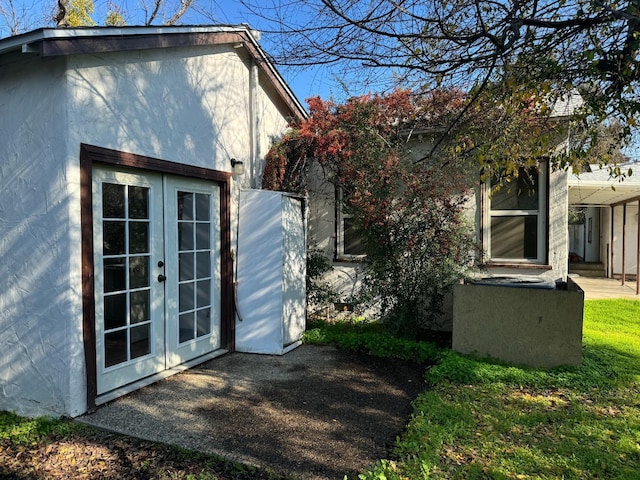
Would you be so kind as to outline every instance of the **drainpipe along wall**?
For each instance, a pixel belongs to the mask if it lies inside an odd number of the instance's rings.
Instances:
[[[259,80],[259,70],[256,62],[252,59],[250,70],[249,86],[250,94],[250,152],[251,158],[249,164],[249,172],[251,180],[251,188],[261,188],[261,183],[262,167],[260,159],[261,155],[260,134],[260,116],[258,110]]]

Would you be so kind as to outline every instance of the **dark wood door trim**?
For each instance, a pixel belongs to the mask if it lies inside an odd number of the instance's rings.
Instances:
[[[211,181],[219,184],[221,191],[220,211],[221,225],[221,333],[222,347],[233,352],[235,348],[235,337],[233,271],[233,261],[231,251],[231,173],[187,165],[135,154],[84,144],[80,145],[81,231],[82,285],[83,337],[85,355],[87,388],[87,408],[90,412],[96,407],[97,387],[96,344],[95,329],[94,258],[93,228],[92,173],[94,163],[111,165],[143,171],[149,171],[178,176]]]

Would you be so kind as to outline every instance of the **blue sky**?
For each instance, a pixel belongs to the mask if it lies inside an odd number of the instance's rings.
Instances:
[[[263,31],[270,29],[268,23],[262,18],[253,14],[238,1],[228,0],[195,0],[198,8],[184,16],[182,20],[182,24],[210,24],[214,23],[229,24],[248,23],[252,28]],[[279,71],[301,102],[312,96],[318,95],[325,99],[333,97],[338,100],[344,99],[345,94],[330,72],[323,68],[289,68],[278,66]],[[49,21],[53,14],[57,4],[57,0],[13,0],[23,31],[53,25]],[[151,3],[151,0],[113,0],[114,4],[121,5],[126,12],[125,19],[129,25],[141,24],[144,20],[144,13],[140,8],[141,2]],[[109,4],[109,0],[94,0],[95,11],[93,17],[97,23],[102,23]],[[272,34],[263,33],[260,43],[267,52],[274,51],[273,45],[278,41]],[[0,18],[0,38],[10,34],[4,19]],[[267,4],[272,2],[252,0],[254,3]],[[0,6],[7,4],[8,0],[0,0]]]
[[[318,67],[292,68],[277,66],[280,72],[301,102],[310,97],[318,95],[325,99],[332,97],[339,99],[344,98],[344,93],[332,75],[327,69]],[[267,21],[244,7],[239,1],[227,0],[197,0],[200,9],[204,9],[211,14],[216,23],[229,24],[247,23],[253,28],[263,32],[260,43],[267,52],[275,51],[273,46],[277,41],[273,34],[265,33],[274,28]],[[184,22],[189,24],[212,23],[209,19],[193,12],[184,18]],[[251,1],[264,5],[272,3],[267,1],[260,2],[253,0]]]

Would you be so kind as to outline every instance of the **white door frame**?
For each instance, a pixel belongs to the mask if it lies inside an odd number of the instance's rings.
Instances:
[[[163,217],[162,176],[155,173],[137,174],[119,171],[111,167],[94,168],[93,177],[93,195],[94,240],[96,353],[97,377],[97,393],[102,394],[146,376],[152,375],[165,369],[164,285],[156,278],[165,271],[157,265],[164,260],[162,221]],[[103,217],[103,190],[107,185],[122,186],[123,204],[122,213],[118,213],[116,218]],[[127,193],[137,186],[148,192],[147,218],[138,219],[130,217],[128,206],[133,204]],[[122,246],[108,248],[109,238],[105,241],[104,229],[109,225],[115,225],[122,238]],[[146,230],[145,247],[135,249],[132,240],[136,224]],[[148,340],[145,351],[137,352],[133,351],[134,338],[141,330]],[[144,306],[137,307],[134,298],[140,298],[149,295],[144,301]],[[106,276],[106,269],[111,269],[110,280]],[[109,342],[108,337],[115,338],[115,342]],[[117,316],[122,320],[108,320]],[[135,277],[136,270],[143,275]]]

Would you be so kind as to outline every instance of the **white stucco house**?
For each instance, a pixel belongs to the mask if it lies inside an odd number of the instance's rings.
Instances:
[[[246,25],[234,26],[43,29],[0,40],[0,308],[0,408],[26,415],[80,415],[94,406],[184,368],[234,349],[235,316],[233,294],[240,190],[259,186],[263,157],[273,140],[285,131],[291,119],[300,119],[307,113],[259,46],[257,34]],[[233,172],[241,161],[245,173]]]

